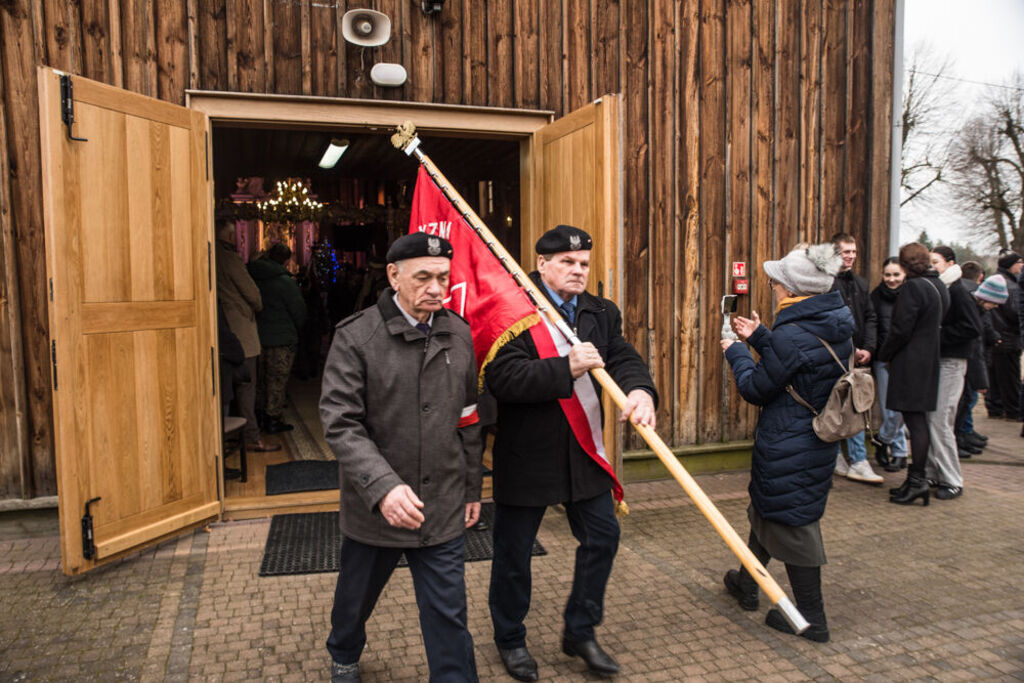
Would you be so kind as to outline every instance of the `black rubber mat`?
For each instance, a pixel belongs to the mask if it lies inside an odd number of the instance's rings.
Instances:
[[[298,492],[339,489],[338,464],[336,460],[326,461],[306,460],[281,463],[267,466],[265,479],[266,495],[274,495]]]
[[[336,512],[323,512],[280,515],[273,516],[259,572],[259,576],[275,576],[330,572],[337,572],[341,541]],[[487,525],[485,530],[469,529],[466,533],[466,562],[488,560],[493,557],[493,503],[483,503],[480,519]],[[541,544],[535,540],[532,555],[543,555],[548,554]],[[407,566],[404,556],[398,566]]]

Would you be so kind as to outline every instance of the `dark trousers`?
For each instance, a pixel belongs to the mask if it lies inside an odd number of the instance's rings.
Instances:
[[[620,531],[614,512],[614,502],[609,492],[591,499],[564,504],[572,533],[578,542],[572,588],[564,613],[564,637],[576,642],[594,639],[594,628],[602,621],[604,593],[618,546]],[[507,649],[524,646],[526,633],[524,622],[531,603],[531,550],[546,507],[515,506],[496,504],[494,518],[494,556],[491,573],[489,603],[496,643],[500,648]]]
[[[962,434],[970,434],[974,432],[972,412],[978,400],[979,395],[977,390],[972,387],[969,381],[965,381],[965,385],[958,406],[954,422],[954,432],[958,437]]]
[[[785,567],[793,592],[797,608],[810,624],[827,625],[823,604],[820,567],[806,567],[786,563]],[[767,566],[771,556],[758,540],[752,530],[748,539],[748,547],[763,566]],[[755,580],[747,571],[745,567],[741,567],[739,581],[741,589],[745,592],[756,595],[758,588]]]
[[[334,661],[341,664],[350,664],[358,661],[366,642],[365,624],[403,552],[407,559],[412,574],[422,633],[428,661],[431,681],[477,681],[472,637],[468,631],[464,574],[465,536],[442,544],[419,548],[392,548],[367,545],[344,537],[340,553],[340,568],[331,618],[332,629],[326,645]]]
[[[992,356],[992,362],[990,376],[989,398],[987,404],[989,412],[1012,419],[1020,418],[1019,404],[1021,389],[1021,382],[1020,378],[1021,368],[1020,352],[1003,352],[993,351]]]

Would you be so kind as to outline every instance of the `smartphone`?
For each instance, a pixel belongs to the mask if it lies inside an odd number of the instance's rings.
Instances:
[[[729,315],[734,313],[737,311],[738,299],[738,295],[724,295],[721,300],[720,306],[722,315]]]

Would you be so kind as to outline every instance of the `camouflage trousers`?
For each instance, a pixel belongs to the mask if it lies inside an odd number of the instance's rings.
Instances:
[[[287,383],[295,356],[295,348],[290,346],[262,347],[259,359],[259,366],[256,399],[256,406],[265,416],[280,418],[286,399],[286,391]]]

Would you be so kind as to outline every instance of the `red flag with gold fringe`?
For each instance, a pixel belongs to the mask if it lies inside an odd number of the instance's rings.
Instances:
[[[444,305],[469,321],[471,329],[479,374],[481,381],[486,364],[492,360],[501,346],[539,321],[537,310],[524,292],[436,185],[422,165],[419,171],[413,199],[409,232],[424,232],[446,238],[453,246],[449,295]]]

